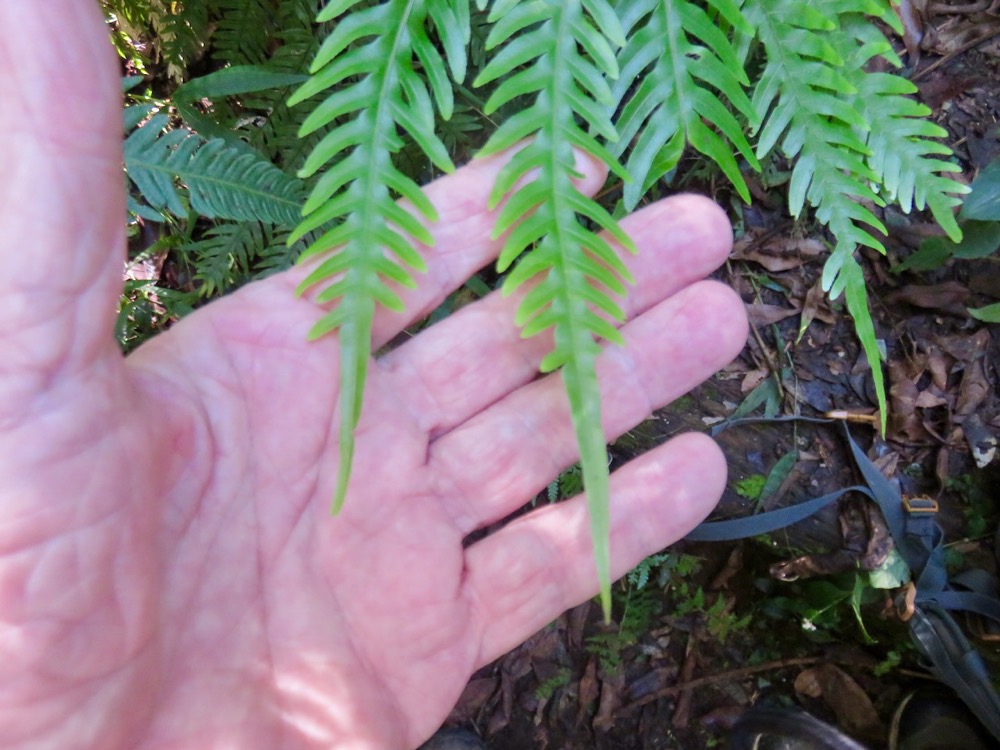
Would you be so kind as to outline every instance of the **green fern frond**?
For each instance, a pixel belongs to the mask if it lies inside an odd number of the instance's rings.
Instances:
[[[155,47],[160,58],[167,68],[168,75],[178,82],[183,81],[190,65],[203,55],[210,35],[210,27],[207,3],[203,0],[151,0],[152,11],[150,16],[155,35]]]
[[[346,492],[354,450],[354,433],[360,416],[376,304],[401,312],[403,303],[390,284],[414,286],[411,269],[423,271],[426,266],[414,243],[433,244],[433,238],[420,219],[435,221],[436,211],[417,184],[394,165],[391,157],[403,147],[401,131],[413,139],[440,170],[453,171],[451,159],[434,130],[432,96],[443,115],[451,115],[454,100],[448,73],[456,80],[464,79],[469,28],[467,0],[394,0],[357,10],[358,0],[332,0],[316,18],[323,23],[344,14],[322,45],[311,67],[312,77],[289,99],[292,106],[321,92],[328,92],[307,118],[300,132],[303,137],[336,123],[311,152],[299,174],[306,179],[326,167],[303,208],[303,219],[291,236],[292,241],[336,222],[304,251],[301,259],[328,256],[301,284],[300,293],[318,284],[328,284],[317,296],[319,303],[336,301],[336,306],[317,323],[310,335],[315,338],[337,329],[340,348],[340,461],[333,511],[338,512]],[[428,26],[434,27],[445,56],[428,37]],[[413,207],[412,212],[395,203],[395,196],[404,197]],[[415,72],[419,64],[426,78]]]
[[[170,129],[168,115],[157,114],[133,131],[124,142],[125,171],[151,207],[185,218],[189,211],[181,195],[186,193],[192,209],[206,217],[264,221],[279,224],[295,224],[302,201],[302,185],[300,180],[290,177],[259,156],[216,139],[208,140],[183,128]],[[148,113],[150,108],[136,107],[127,111],[126,126]],[[178,181],[187,188],[185,192],[179,188]]]
[[[272,242],[272,228],[257,221],[245,221],[237,223],[222,223],[207,230],[199,241],[183,247],[182,251],[194,260],[192,264],[196,270],[195,279],[198,284],[198,294],[203,297],[214,297],[225,293],[250,279],[255,262]]]
[[[247,129],[249,143],[291,175],[302,167],[308,155],[327,131],[321,130],[302,138],[299,133],[308,113],[308,108],[291,108],[287,103],[289,97],[298,86],[292,87],[277,87],[269,92],[245,97],[243,102],[246,109],[258,113],[265,118],[262,126]],[[320,4],[315,0],[283,0],[279,6],[277,28],[272,43],[275,48],[266,65],[273,71],[291,74],[307,74],[310,62],[315,56],[328,30],[328,24],[313,24]]]
[[[745,9],[749,22],[756,27],[768,60],[751,100],[763,124],[759,131],[757,153],[761,158],[778,144],[786,158],[795,160],[789,185],[789,209],[797,217],[807,202],[816,208],[816,218],[829,227],[836,244],[824,267],[822,285],[834,299],[851,283],[852,301],[849,305],[861,343],[871,365],[873,379],[884,422],[886,397],[879,353],[867,304],[861,305],[864,286],[856,285],[854,252],[860,244],[885,253],[882,243],[872,235],[871,228],[883,234],[886,228],[865,204],[885,205],[871,187],[880,177],[867,163],[872,154],[865,141],[871,125],[855,106],[858,89],[845,74],[846,60],[838,50],[857,43],[842,28],[841,8],[851,13],[867,0],[838,0],[805,4],[795,0],[748,0]]]
[[[575,188],[572,180],[576,175],[574,147],[601,159],[624,180],[628,177],[613,155],[577,123],[584,122],[607,141],[617,141],[617,133],[607,114],[613,101],[608,82],[619,74],[614,50],[625,42],[624,33],[610,5],[603,0],[496,0],[491,9],[492,30],[487,41],[487,49],[499,48],[474,83],[478,86],[505,76],[486,104],[487,114],[518,97],[533,96],[533,102],[503,123],[481,152],[485,155],[503,151],[526,138],[530,139],[499,173],[491,197],[491,207],[508,198],[495,221],[494,235],[508,233],[498,260],[498,271],[505,272],[519,259],[502,287],[508,293],[531,279],[537,283],[520,304],[515,320],[526,337],[554,328],[554,348],[540,363],[543,373],[561,368],[578,442],[605,618],[610,617],[609,478],[595,363],[600,350],[597,338],[622,343],[621,335],[608,319],[623,321],[625,316],[611,294],[624,294],[630,274],[610,244],[582,223],[604,229],[624,247],[634,250],[633,244],[605,209]],[[535,169],[538,176],[516,188]]]
[[[214,9],[217,19],[217,26],[212,37],[213,49],[213,57],[230,65],[262,65],[269,59],[268,46],[276,29],[277,13],[274,3],[269,0],[214,0]]]
[[[718,15],[714,21],[700,4],[683,0],[618,0],[617,5],[627,40],[619,55],[621,74],[612,92],[616,109],[622,107],[616,124],[621,138],[611,149],[619,156],[631,145],[627,166],[635,181],[624,188],[625,208],[632,210],[647,189],[676,166],[687,143],[716,163],[747,203],[751,197],[733,152],[733,147],[756,170],[761,169],[744,133],[744,127],[723,102],[727,101],[755,127],[758,117],[742,87],[750,85],[737,52],[716,21],[722,19],[735,29],[748,33],[752,31],[734,0],[707,0],[706,6]]]
[[[882,72],[867,72],[866,68],[873,57],[880,56],[896,67],[902,64],[880,30],[861,14],[841,16],[842,33],[831,39],[846,46],[840,51],[846,61],[845,72],[858,90],[853,104],[871,126],[866,142],[871,154],[867,162],[878,177],[881,193],[887,201],[896,202],[906,214],[914,207],[921,211],[926,207],[955,243],[961,239],[961,231],[955,219],[953,209],[962,203],[960,196],[969,192],[969,187],[949,178],[946,174],[961,171],[959,166],[948,160],[954,154],[940,139],[947,137],[947,131],[929,120],[931,109],[911,98],[917,91],[917,86],[899,76]],[[888,2],[883,2],[880,17],[888,23],[896,17]]]

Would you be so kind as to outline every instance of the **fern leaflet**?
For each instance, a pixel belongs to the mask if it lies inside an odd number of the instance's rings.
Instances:
[[[622,322],[624,314],[609,293],[624,294],[630,274],[609,243],[581,223],[582,218],[605,230],[621,244],[634,251],[633,244],[604,208],[574,187],[575,165],[574,147],[599,157],[624,179],[628,177],[611,153],[576,123],[578,117],[609,141],[617,140],[617,132],[606,114],[613,99],[607,80],[618,76],[617,64],[612,46],[621,47],[625,37],[611,6],[604,0],[497,0],[489,16],[494,25],[487,41],[488,50],[503,45],[474,82],[478,86],[506,75],[486,104],[486,114],[520,96],[533,95],[534,101],[502,124],[481,152],[488,155],[509,148],[522,139],[531,138],[499,173],[490,199],[493,206],[508,197],[496,220],[494,235],[507,234],[497,265],[501,273],[521,258],[503,285],[507,293],[530,280],[538,281],[520,304],[515,320],[526,337],[554,328],[554,348],[541,362],[543,373],[561,368],[578,443],[605,619],[610,617],[609,478],[595,363],[601,347],[594,337],[621,343],[621,335],[606,317]],[[537,176],[519,187],[514,186],[537,168]]]
[[[466,0],[391,0],[355,11],[343,17],[325,40],[311,66],[312,77],[289,99],[292,106],[321,92],[329,92],[307,118],[301,129],[302,137],[341,119],[315,146],[299,174],[306,179],[328,165],[305,204],[302,220],[291,236],[292,241],[337,221],[306,249],[300,259],[327,256],[301,284],[299,293],[326,281],[316,300],[337,303],[313,328],[312,339],[337,329],[340,349],[340,461],[332,512],[338,511],[345,497],[354,450],[354,432],[360,417],[376,304],[400,312],[403,303],[389,283],[415,287],[410,268],[421,271],[427,268],[413,241],[430,245],[434,240],[420,219],[435,221],[436,211],[414,181],[395,166],[391,157],[403,147],[400,129],[410,136],[437,167],[448,172],[455,168],[434,129],[432,95],[444,117],[452,114],[453,96],[447,68],[456,80],[464,79],[469,12]],[[358,5],[358,0],[331,0],[316,18],[320,22],[331,20]],[[447,55],[447,63],[428,36],[427,24],[432,23]],[[390,190],[411,202],[413,213],[396,203]],[[416,62],[422,67],[426,81],[415,72]]]
[[[630,211],[652,184],[676,167],[687,142],[718,165],[747,203],[751,199],[729,141],[756,171],[760,169],[741,124],[712,89],[716,90],[755,126],[758,117],[742,87],[750,85],[738,55],[725,34],[701,6],[687,0],[618,0],[617,5],[627,40],[619,55],[621,74],[613,89],[614,102],[621,110],[617,123],[621,139],[611,148],[618,156],[631,144],[627,167],[634,180],[624,188],[624,204]],[[731,26],[745,32],[751,31],[735,0],[708,0],[708,5]]]
[[[277,224],[295,224],[302,199],[301,181],[285,174],[268,161],[245,148],[232,146],[219,139],[208,140],[183,128],[170,129],[168,115],[156,114],[129,135],[124,144],[125,167],[129,177],[139,189],[150,206],[158,210],[166,210],[177,216],[187,217],[188,209],[181,197],[178,180],[186,186],[192,208],[205,217],[244,220],[260,220]],[[151,110],[139,105],[126,111],[126,126],[133,125]]]
[[[897,203],[906,214],[915,206],[919,210],[929,208],[936,221],[956,243],[961,240],[961,232],[951,210],[962,202],[958,196],[969,192],[970,188],[947,177],[947,173],[961,171],[959,166],[943,159],[953,156],[951,149],[938,140],[947,136],[947,131],[927,119],[931,109],[908,97],[917,92],[917,86],[899,76],[883,72],[866,72],[866,66],[873,57],[880,56],[898,68],[902,64],[881,31],[860,13],[841,16],[843,34],[832,36],[831,41],[845,45],[839,51],[846,61],[845,73],[857,89],[853,104],[871,126],[866,142],[871,154],[867,162],[879,179],[879,184],[885,199]],[[879,3],[883,6],[878,17],[887,23],[899,23],[895,13],[887,3]]]

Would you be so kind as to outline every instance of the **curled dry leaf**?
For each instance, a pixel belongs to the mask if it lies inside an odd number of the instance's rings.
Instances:
[[[967,313],[965,304],[971,294],[965,285],[955,281],[949,281],[940,284],[932,285],[908,285],[894,292],[887,297],[887,301],[892,304],[904,303],[920,308],[932,310],[965,317]]]
[[[794,685],[796,692],[802,696],[815,699],[822,699],[836,715],[838,724],[853,736],[865,738],[874,737],[881,737],[882,725],[871,699],[853,678],[833,664],[823,664],[813,668],[806,669],[797,676]]]
[[[759,327],[764,327],[798,314],[801,311],[797,308],[786,308],[781,306],[759,303],[746,304],[748,316],[753,325]]]
[[[756,262],[770,272],[781,272],[797,268],[808,262],[822,258],[827,252],[825,245],[817,239],[797,239],[786,237],[775,237],[762,246],[756,244],[754,238],[746,236],[734,244],[733,259]]]
[[[983,356],[978,356],[967,364],[962,378],[955,410],[956,415],[965,417],[973,414],[986,399],[991,392],[991,388],[986,376]]]

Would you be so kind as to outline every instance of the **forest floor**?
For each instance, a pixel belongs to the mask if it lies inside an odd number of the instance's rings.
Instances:
[[[604,626],[593,601],[569,611],[521,646],[474,675],[448,723],[473,728],[493,750],[594,748],[700,750],[724,745],[728,727],[751,705],[799,706],[853,734],[873,750],[886,746],[887,725],[905,692],[930,681],[892,604],[893,590],[877,588],[864,569],[884,560],[884,536],[856,498],[770,538],[733,543],[679,543],[615,588],[614,623]],[[970,317],[966,309],[1000,301],[1000,264],[995,257],[952,261],[939,270],[914,274],[894,270],[935,228],[922,215],[887,214],[889,257],[865,254],[864,263],[876,331],[885,348],[891,420],[884,441],[867,423],[853,425],[853,435],[905,495],[923,494],[939,500],[949,563],[958,569],[975,563],[996,570],[998,461],[977,467],[974,454],[1000,432],[997,330]],[[750,313],[753,332],[739,359],[710,381],[621,439],[611,449],[619,463],[685,429],[701,429],[732,416],[740,405],[813,416],[835,409],[870,415],[876,408],[870,369],[858,346],[844,304],[829,304],[817,285],[825,251],[822,234],[811,236],[785,214],[780,197],[758,183],[752,207],[734,206],[738,244],[721,277],[742,293]],[[950,138],[967,182],[1000,156],[1000,15],[995,2],[966,6],[929,5],[923,22],[908,26],[909,74]],[[856,484],[841,430],[835,427],[781,423],[728,430],[719,437],[730,461],[730,482],[717,516],[742,515]],[[1000,664],[1000,643],[980,644],[989,663]]]

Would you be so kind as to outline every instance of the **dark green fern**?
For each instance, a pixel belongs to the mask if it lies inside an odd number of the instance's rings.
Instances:
[[[269,47],[278,27],[277,5],[271,0],[213,0],[214,14],[218,20],[213,36],[213,55],[229,65],[263,65],[270,59]]]
[[[124,151],[126,172],[149,206],[184,218],[191,209],[205,217],[265,221],[277,224],[295,224],[303,198],[301,181],[285,174],[268,161],[244,149],[231,146],[221,140],[207,140],[185,129],[169,127],[169,116],[157,113],[130,133],[125,142]],[[126,129],[148,115],[150,108],[141,106],[126,111]]]

